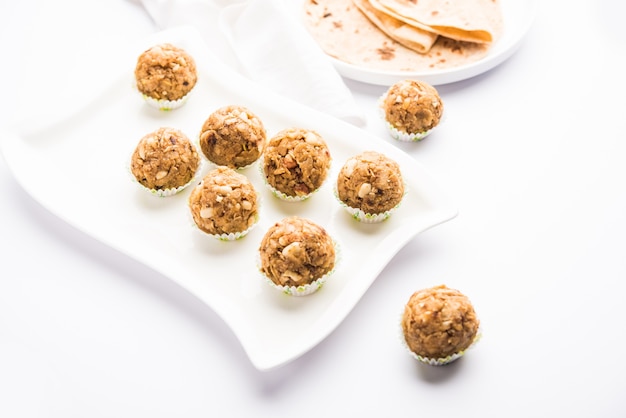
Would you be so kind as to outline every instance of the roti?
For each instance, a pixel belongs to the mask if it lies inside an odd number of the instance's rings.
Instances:
[[[471,63],[483,58],[489,52],[489,44],[459,41],[439,36],[428,52],[420,53],[410,49],[388,36],[369,20],[351,0],[304,0],[302,11],[302,18],[304,26],[326,54],[338,60],[363,68],[381,71],[426,72],[451,68]]]
[[[399,20],[415,27],[457,40],[484,43],[491,43],[499,36],[502,24],[502,17],[499,0],[459,0],[455,1],[445,0],[368,0],[372,7]]]
[[[438,34],[408,24],[387,14],[382,12],[371,5],[369,0],[352,0],[359,10],[375,25],[388,36],[406,47],[421,53],[425,53],[429,51],[437,39]]]

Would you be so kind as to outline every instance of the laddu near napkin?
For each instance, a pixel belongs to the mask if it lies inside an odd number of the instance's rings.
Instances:
[[[350,91],[327,57],[302,26],[292,4],[288,6],[283,0],[133,0],[143,5],[160,30],[182,25],[193,25],[202,35],[210,49],[228,65],[245,76],[270,88],[278,93],[316,109],[360,126],[364,125],[364,120]]]

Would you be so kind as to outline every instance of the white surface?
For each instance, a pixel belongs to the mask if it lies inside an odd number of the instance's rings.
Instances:
[[[561,2],[541,1],[535,23],[517,53],[498,67],[476,78],[440,87],[448,112],[447,124],[420,144],[397,145],[425,166],[459,204],[459,217],[417,236],[402,249],[343,322],[327,339],[300,358],[273,371],[256,371],[235,336],[213,310],[167,278],[76,230],[40,206],[15,182],[4,162],[0,163],[1,212],[0,221],[0,417],[273,416],[399,416],[413,413],[425,416],[516,417],[622,417],[626,408],[626,365],[618,360],[626,339],[623,308],[626,283],[626,171],[624,54],[626,43],[620,20],[626,9],[619,1],[570,1],[565,13]],[[27,113],[54,116],[68,99],[90,97],[89,83],[111,64],[96,57],[110,57],[115,48],[155,31],[142,12],[123,0],[35,2],[1,2],[1,40],[5,57],[2,67],[4,97],[16,98],[2,102],[2,124]],[[415,289],[441,283],[460,289],[472,299],[484,326],[484,339],[462,359],[446,368],[419,367],[397,342],[397,312]],[[388,141],[372,107],[384,88],[348,81],[361,107],[372,116],[366,130]],[[33,105],[33,98],[43,98],[46,103]]]
[[[454,217],[457,211],[452,202],[415,160],[394,146],[350,125],[274,94],[238,75],[215,59],[198,31],[189,27],[178,27],[150,36],[121,53],[119,72],[103,77],[101,82],[105,92],[74,114],[57,124],[38,126],[37,120],[26,121],[0,140],[0,150],[18,183],[40,204],[78,229],[145,264],[176,282],[213,308],[234,331],[256,368],[266,370],[285,364],[311,349],[335,329],[352,309],[393,256],[417,234]],[[263,122],[269,137],[292,126],[316,130],[326,140],[333,160],[327,181],[308,201],[293,203],[280,201],[265,187],[258,162],[240,172],[250,179],[260,197],[260,222],[244,239],[225,243],[200,232],[193,223],[188,207],[188,197],[193,185],[174,196],[162,198],[152,195],[132,181],[128,169],[130,157],[140,138],[160,127],[176,127],[194,139],[211,113],[219,108],[234,104],[244,106],[254,112]],[[264,233],[277,221],[296,214],[323,226],[339,244],[341,256],[333,273],[321,290],[306,298],[290,298],[269,286],[262,280],[257,267],[258,249]],[[374,225],[356,222],[333,196],[333,184],[341,167],[349,158],[367,150],[376,150],[399,163],[408,189],[401,205],[386,222]],[[194,57],[198,68],[198,82],[183,107],[168,112],[156,110],[145,103],[133,85],[134,58],[151,46],[166,42],[182,47]],[[199,179],[213,167],[206,163],[199,174]]]
[[[502,36],[485,57],[475,62],[469,64],[441,70],[407,71],[388,71],[373,69],[351,64],[332,58],[333,63],[339,73],[345,77],[361,82],[382,85],[390,85],[398,81],[408,78],[416,78],[436,86],[465,80],[481,74],[499,65],[516,52],[531,26],[535,17],[538,3],[536,0],[502,0],[502,13],[505,24]]]

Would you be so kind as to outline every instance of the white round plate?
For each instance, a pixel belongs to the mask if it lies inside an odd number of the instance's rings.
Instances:
[[[368,68],[344,62],[330,56],[330,58],[338,72],[343,76],[350,79],[376,85],[390,85],[405,78],[418,78],[433,85],[442,85],[467,79],[483,73],[495,67],[505,61],[517,50],[532,24],[538,4],[537,0],[502,0],[502,9],[505,25],[503,36],[493,47],[491,51],[482,59],[469,64],[452,68],[429,71],[391,71]]]

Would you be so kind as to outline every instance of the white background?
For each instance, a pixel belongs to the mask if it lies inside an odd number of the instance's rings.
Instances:
[[[416,237],[393,259],[349,316],[327,339],[297,360],[265,373],[255,369],[224,322],[208,307],[164,277],[66,224],[24,193],[0,158],[0,417],[96,417],[319,416],[626,417],[626,364],[621,360],[626,343],[626,159],[626,36],[622,28],[626,7],[614,0],[564,1],[541,1],[535,23],[518,52],[501,66],[474,79],[439,87],[447,112],[447,123],[421,144],[397,144],[427,168],[458,204],[459,216]],[[0,128],[32,113],[53,119],[63,114],[63,103],[89,99],[90,87],[107,74],[107,65],[95,57],[114,57],[116,46],[147,36],[157,30],[143,10],[127,0],[2,1],[0,8],[1,75],[2,91]],[[461,360],[441,369],[419,365],[402,350],[397,337],[397,315],[414,290],[442,283],[460,290],[471,298],[484,327],[484,339]],[[372,116],[366,128],[389,142],[375,113],[375,101],[385,88],[346,80],[364,113]]]

